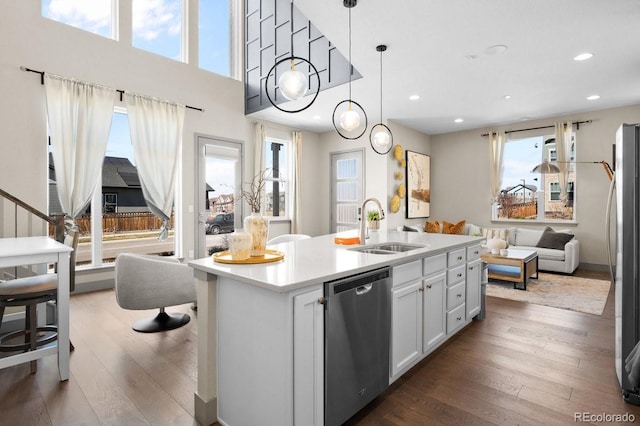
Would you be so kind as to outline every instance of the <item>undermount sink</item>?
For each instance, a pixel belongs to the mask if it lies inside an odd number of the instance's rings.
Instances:
[[[425,245],[404,243],[398,242],[391,242],[387,243],[382,243],[370,245],[361,246],[348,249],[348,250],[371,254],[385,254],[389,255],[409,251],[426,247]]]

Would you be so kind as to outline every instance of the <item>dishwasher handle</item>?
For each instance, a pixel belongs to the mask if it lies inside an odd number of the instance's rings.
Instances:
[[[362,295],[367,293],[371,290],[373,285],[370,283],[356,288],[356,295]]]

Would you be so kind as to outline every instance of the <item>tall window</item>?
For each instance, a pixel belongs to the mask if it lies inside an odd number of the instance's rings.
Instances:
[[[41,13],[43,17],[109,38],[113,39],[117,37],[114,30],[116,20],[113,13],[115,9],[113,0],[93,0],[89,1],[75,0],[41,0]]]
[[[165,57],[180,61],[185,61],[183,46],[184,33],[182,24],[184,11],[183,6],[183,0],[132,0],[132,38],[133,46]]]
[[[265,164],[265,215],[283,219],[289,219],[289,212],[291,172],[290,141],[278,140],[268,138],[265,142],[265,150],[264,154]]]
[[[574,207],[576,174],[575,163],[575,135],[573,133],[569,158],[566,192],[566,198],[562,200],[559,174],[541,174],[532,172],[535,166],[544,161],[557,163],[557,150],[554,136],[542,136],[519,139],[511,139],[505,144],[503,162],[502,186],[494,214],[493,220],[524,220],[528,221],[563,220],[570,221],[575,220],[575,212]]]
[[[231,40],[231,25],[229,0],[200,0],[199,5],[199,67],[208,71],[211,71],[224,76],[231,76],[230,60]]]
[[[160,243],[157,239],[161,224],[160,220],[150,212],[145,202],[137,172],[130,136],[128,117],[124,108],[117,108],[114,113],[102,170],[100,186],[84,213],[75,220],[81,235],[77,256],[78,266],[89,265],[97,266],[112,262],[120,252],[131,252],[149,254],[165,254],[174,252],[174,233],[172,229],[167,240]],[[55,182],[55,169],[50,157],[49,214],[61,213]],[[96,228],[94,220],[101,224],[99,234],[95,234]],[[100,254],[98,258],[92,257],[95,253]]]

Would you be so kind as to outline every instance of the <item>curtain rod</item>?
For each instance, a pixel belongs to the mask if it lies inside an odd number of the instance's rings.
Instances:
[[[505,131],[505,134],[534,130],[550,128],[554,128],[556,126],[554,125],[547,125],[549,126],[544,126],[529,128],[524,129],[514,130]],[[592,120],[587,120],[583,121],[579,121],[573,122],[571,123],[577,125],[576,129],[579,130],[580,124],[591,123],[592,123]],[[486,137],[490,135],[490,133],[484,133],[486,134],[481,134],[481,137]],[[491,132],[494,133],[496,132]]]
[[[40,81],[43,86],[44,84],[44,78],[45,72],[32,69],[29,68],[24,66],[19,67],[22,71],[36,73],[36,74],[40,74]],[[185,105],[185,108],[191,109],[199,111],[204,112],[204,109],[187,105]],[[115,89],[120,95],[120,101],[122,102],[125,91],[120,89]]]

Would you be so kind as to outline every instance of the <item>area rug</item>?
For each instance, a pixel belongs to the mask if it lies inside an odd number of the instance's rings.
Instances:
[[[490,296],[520,301],[598,315],[602,315],[610,289],[610,281],[553,274],[545,273],[539,273],[539,279],[530,279],[527,283],[527,291],[513,289],[513,283],[495,280],[490,280],[485,293]]]

